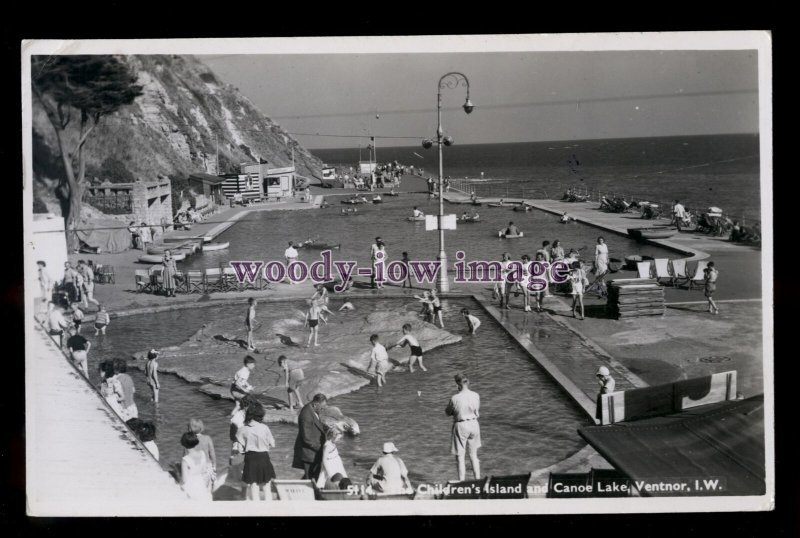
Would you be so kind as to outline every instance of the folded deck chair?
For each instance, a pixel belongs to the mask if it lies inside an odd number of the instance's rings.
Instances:
[[[528,498],[527,486],[531,476],[530,471],[526,474],[498,476],[492,476],[490,477],[485,498],[490,499],[511,499]]]
[[[689,280],[689,289],[693,289],[694,285],[704,286],[705,282],[705,274],[704,272],[708,265],[708,261],[698,261],[695,269],[692,276]]]
[[[671,260],[672,276],[672,282],[674,286],[677,286],[679,281],[688,281],[689,279],[687,272],[687,263],[685,258]]]
[[[135,270],[135,283],[137,292],[152,291],[153,287],[153,282],[148,271],[146,270]]]
[[[549,498],[575,498],[588,497],[592,496],[587,489],[591,484],[591,473],[554,473],[550,472],[546,497]]]
[[[225,291],[224,283],[223,280],[221,268],[209,268],[205,270],[205,286],[206,294],[215,291]]]
[[[225,291],[239,291],[242,289],[236,277],[236,273],[232,267],[228,266],[222,268],[222,284]]]
[[[458,482],[458,481],[448,483],[446,487],[449,488],[442,493],[440,498],[449,500],[468,499],[479,499],[485,497],[485,491],[489,478],[488,476],[481,479]]]
[[[205,280],[201,271],[197,270],[188,270],[186,273],[186,287],[187,293],[198,293],[205,294]]]
[[[272,481],[272,486],[276,492],[278,500],[316,500],[317,494],[317,489],[313,480],[280,480],[276,479]]]
[[[653,260],[655,268],[655,279],[660,284],[662,279],[666,279],[671,284],[673,279],[669,269],[669,259],[665,258],[657,258]]]
[[[638,278],[649,279],[651,278],[651,261],[642,261],[643,262],[637,262]]]

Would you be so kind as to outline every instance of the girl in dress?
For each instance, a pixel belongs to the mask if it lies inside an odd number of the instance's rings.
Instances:
[[[586,278],[579,261],[575,261],[572,265],[572,270],[570,271],[571,293],[573,297],[572,306],[573,317],[576,317],[576,306],[580,303],[581,315],[580,319],[584,320],[584,311],[583,296]]]
[[[175,297],[175,278],[177,271],[176,263],[171,254],[171,250],[166,250],[163,259],[162,264],[164,268],[162,273],[164,289],[167,297]]]
[[[608,270],[608,246],[606,245],[603,237],[598,237],[595,252],[595,269],[597,277],[604,275]]]
[[[337,448],[336,444],[342,437],[342,432],[336,427],[332,427],[326,433],[326,440],[322,447],[321,464],[321,470],[318,478],[316,484],[319,489],[334,489],[331,483],[333,477],[338,474],[343,478],[347,478],[347,474]]]
[[[205,452],[200,445],[197,435],[193,432],[185,432],[181,438],[181,445],[185,448],[186,452],[181,461],[181,484],[190,499],[194,500],[211,501],[213,484],[212,475],[212,469]]]
[[[706,269],[704,271],[704,277],[705,285],[704,294],[707,298],[708,302],[708,313],[719,314],[719,309],[713,299],[713,295],[716,289],[716,281],[718,277],[718,270],[716,270],[714,262],[709,262]]]
[[[269,456],[269,448],[275,446],[275,442],[270,430],[262,421],[265,414],[263,407],[257,402],[248,407],[246,412],[245,425],[238,430],[236,435],[237,441],[243,446],[245,453],[242,480],[247,486],[247,499],[253,501],[260,500],[260,490],[265,492],[265,501],[273,500],[269,484],[276,475]]]
[[[114,362],[111,360],[100,362],[99,368],[103,380],[100,387],[101,394],[112,409],[116,413],[125,421],[130,419],[123,405],[124,394],[122,386],[117,376],[114,366]]]

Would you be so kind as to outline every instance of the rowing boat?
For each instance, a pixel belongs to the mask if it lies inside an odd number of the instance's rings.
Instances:
[[[405,220],[412,221],[425,221],[425,217],[423,214],[422,216],[416,217],[407,217],[407,219]]]
[[[138,258],[138,262],[142,263],[155,264],[159,264],[163,262],[163,256],[157,255],[143,255]],[[184,253],[173,254],[172,258],[176,261],[180,261],[185,260],[186,254]]]
[[[627,230],[629,236],[637,240],[654,239],[660,239],[672,237],[676,232],[677,230],[673,228],[657,227],[659,228],[632,228]]]
[[[223,250],[228,248],[231,242],[225,242],[223,243],[206,243],[202,248],[203,252],[212,251]]]
[[[524,234],[524,232],[520,232],[519,234],[511,235],[504,233],[506,232],[502,230],[498,232],[498,237],[502,238],[506,238],[510,239],[511,238],[522,238]]]

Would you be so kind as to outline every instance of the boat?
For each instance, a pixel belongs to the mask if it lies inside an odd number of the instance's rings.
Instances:
[[[163,255],[143,255],[138,258],[138,262],[142,263],[155,264],[159,264],[163,262]],[[186,255],[185,253],[179,253],[172,256],[175,261],[181,261],[185,259]]]
[[[405,220],[412,221],[424,221],[426,220],[424,215],[422,215],[418,217],[407,217],[407,219]]]
[[[533,210],[532,206],[531,206],[524,204],[522,205],[517,205],[513,207],[513,211],[518,212],[527,212]]]
[[[470,205],[476,206],[480,206],[483,204],[480,202],[469,200],[448,200],[449,203],[455,204]]]
[[[378,199],[373,198],[372,201],[373,204],[381,204],[383,203],[382,199],[378,198]]]
[[[475,222],[480,222],[480,216],[475,216],[477,217],[472,217],[460,218],[460,222],[464,223]]]
[[[202,239],[205,243],[213,241],[214,237],[212,236],[203,236]]]
[[[608,263],[609,272],[614,273],[618,272],[621,268],[623,264],[622,260],[621,260],[617,258],[609,258]]]
[[[629,236],[635,239],[640,240],[662,239],[672,237],[678,231],[674,228],[662,227],[653,227],[651,228],[631,228],[627,230]]]
[[[511,206],[513,204],[507,203],[488,203],[487,206],[490,207],[499,208],[503,208]]]
[[[341,244],[334,244],[323,242],[311,241],[307,241],[303,243],[298,245],[297,244],[298,248],[302,248],[320,250],[337,250],[341,248]]]
[[[502,230],[498,232],[498,237],[503,238],[521,238],[524,236],[524,232],[520,232],[519,234],[514,235],[510,235],[506,234],[504,230]]]
[[[390,192],[389,193],[385,193],[384,196],[389,196],[396,197],[400,195],[400,193],[396,193]]]
[[[231,242],[225,242],[223,243],[206,243],[202,248],[203,252],[212,251],[223,250],[228,248]]]
[[[349,198],[351,199],[343,200],[340,202],[343,204],[347,204],[352,205],[363,204],[370,203],[368,202],[370,201],[365,198]]]

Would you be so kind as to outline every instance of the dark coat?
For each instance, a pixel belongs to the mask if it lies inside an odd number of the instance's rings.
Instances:
[[[325,441],[325,432],[324,425],[317,416],[311,404],[307,403],[299,413],[298,422],[299,429],[294,448],[294,454],[292,468],[303,469],[305,463],[310,464],[315,462],[318,458],[321,448]]]

